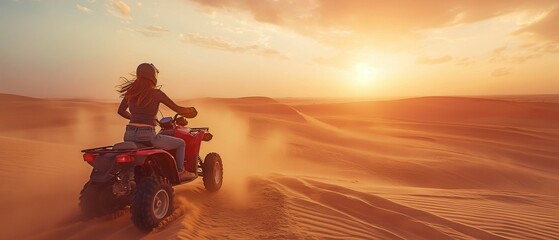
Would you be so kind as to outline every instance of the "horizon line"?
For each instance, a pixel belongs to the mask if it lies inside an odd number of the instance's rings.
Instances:
[[[172,99],[177,102],[206,99],[231,99],[254,98],[265,98],[283,100],[314,100],[312,99],[321,100],[343,100],[347,99],[358,100],[392,100],[416,98],[429,97],[464,97],[468,98],[475,97],[524,97],[535,96],[550,97],[555,96],[559,97],[559,93],[528,93],[524,94],[494,94],[472,95],[425,95],[393,96],[349,97],[351,96],[341,97],[296,97],[292,96],[276,97],[272,97],[260,95],[252,95],[232,97],[209,97],[180,98]],[[95,98],[58,97],[37,97],[33,96],[16,94],[12,93],[0,92],[0,95],[11,95],[11,96],[45,100],[76,101],[87,101],[109,103],[117,103],[120,101],[120,97],[117,99]]]

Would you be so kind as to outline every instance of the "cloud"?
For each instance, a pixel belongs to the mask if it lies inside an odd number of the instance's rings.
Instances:
[[[559,53],[559,44],[544,44],[543,46],[543,50],[547,53]]]
[[[169,30],[163,27],[155,25],[150,25],[141,28],[131,29],[133,31],[143,34],[144,36],[151,37],[160,37],[164,35],[165,33],[169,32]]]
[[[512,33],[512,34],[521,38],[526,42],[522,45],[517,49],[522,53],[509,57],[500,59],[505,61],[508,60],[517,63],[522,63],[532,59],[541,57],[548,54],[555,54],[559,53],[559,7],[555,7],[538,20],[528,25],[524,26]]]
[[[373,45],[385,45],[396,44],[400,41],[405,41],[421,38],[419,31],[424,30],[477,22],[508,14],[514,12],[528,9],[535,10],[548,9],[556,4],[556,0],[542,0],[536,1],[514,0],[474,1],[466,0],[444,1],[439,0],[405,1],[405,8],[402,1],[364,0],[341,1],[337,0],[268,0],[264,1],[244,0],[188,0],[215,9],[224,9],[228,11],[241,11],[248,12],[257,21],[287,28],[320,41],[346,48],[365,47]]]
[[[522,28],[514,32],[513,34],[518,35],[530,37],[542,41],[554,43],[559,43],[559,8],[554,8],[553,10],[549,11],[545,17],[536,22]]]
[[[441,64],[449,62],[453,60],[453,59],[451,56],[447,55],[444,56],[431,58],[429,57],[420,57],[416,59],[416,64]]]
[[[128,5],[121,1],[116,0],[112,0],[109,6],[108,11],[110,13],[114,16],[128,21],[133,19],[131,15],[131,10],[129,6]]]
[[[198,34],[180,34],[180,40],[186,43],[191,44],[210,49],[232,52],[245,53],[249,53],[263,56],[283,59],[287,59],[287,56],[280,52],[265,45],[259,44],[240,45],[232,41],[217,37],[202,36]]]
[[[462,57],[464,58],[459,58],[455,59],[455,61],[456,65],[461,66],[465,66],[463,67],[469,66],[474,64],[475,62],[474,60],[468,57]]]
[[[547,54],[559,52],[559,44],[547,43],[543,43],[534,42],[530,43],[524,44],[514,48],[510,48],[506,46],[499,47],[494,49],[491,56],[489,60],[490,63],[523,63],[527,61],[541,57]]]
[[[87,13],[91,13],[92,11],[92,10],[79,4],[76,5],[79,11],[80,10],[82,12]]]
[[[510,73],[509,69],[505,68],[498,68],[494,70],[491,74],[492,77],[502,77],[510,74]]]
[[[492,52],[492,54],[489,60],[489,62],[501,62],[506,60],[507,59],[504,55],[504,53],[507,49],[507,46],[503,46],[501,47],[495,48]]]

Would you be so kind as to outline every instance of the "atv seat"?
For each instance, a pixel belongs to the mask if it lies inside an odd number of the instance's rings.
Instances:
[[[133,150],[142,148],[151,147],[152,146],[151,142],[134,142],[127,141],[123,142],[117,143],[113,145],[113,150]]]

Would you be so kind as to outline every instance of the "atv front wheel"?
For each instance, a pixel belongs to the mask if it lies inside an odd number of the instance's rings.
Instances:
[[[135,190],[131,206],[132,222],[141,230],[148,232],[150,231],[160,223],[162,219],[169,215],[173,210],[173,190],[169,181],[165,178],[157,176],[149,176],[140,181]]]
[[[221,158],[217,153],[212,152],[207,155],[202,166],[203,174],[203,179],[204,185],[207,191],[212,192],[216,192],[221,188],[223,180],[223,166]]]
[[[80,193],[80,199],[79,206],[83,216],[87,219],[97,217],[103,216],[115,212],[123,208],[127,205],[126,201],[124,199],[115,197],[112,191],[112,184],[108,183],[97,183],[87,182]]]

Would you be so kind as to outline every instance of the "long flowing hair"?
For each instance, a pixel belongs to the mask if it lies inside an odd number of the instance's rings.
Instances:
[[[149,104],[153,100],[151,96],[151,91],[148,90],[155,88],[157,82],[156,73],[157,69],[152,64],[148,64],[144,63],[139,65],[137,69],[136,74],[134,79],[128,79],[124,77],[121,77],[122,83],[116,87],[118,87],[117,92],[119,92],[120,96],[126,99],[129,103],[134,102],[137,104]]]

